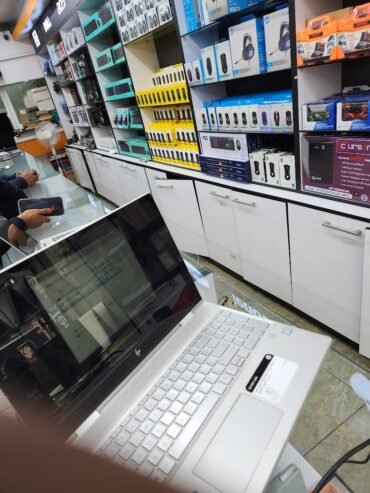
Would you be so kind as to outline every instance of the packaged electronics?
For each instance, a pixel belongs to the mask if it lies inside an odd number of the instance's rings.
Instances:
[[[220,157],[233,160],[249,160],[247,141],[247,136],[244,134],[222,133],[212,133],[204,132],[200,134],[200,139],[202,150],[202,154],[208,156]]]
[[[319,60],[323,61],[328,60],[335,60],[337,56],[336,48],[337,44],[337,20],[329,15],[324,15],[310,20],[304,30],[297,32],[297,60],[298,66]]]
[[[285,188],[294,189],[296,188],[296,175],[295,162],[295,158],[294,154],[285,152],[286,153],[280,153],[279,159],[280,177],[280,186]]]
[[[336,107],[337,103],[341,98],[337,96],[333,96],[314,102],[312,102],[302,105],[302,129],[308,131],[321,131],[336,130]]]
[[[202,172],[221,178],[247,183],[251,182],[251,172],[249,162],[248,160],[232,160],[216,157],[200,155],[199,160]]]
[[[68,32],[61,32],[61,36],[68,56],[71,54],[83,45],[85,44],[85,40],[82,29],[81,27],[74,27]]]
[[[141,159],[147,160],[150,159],[150,153],[148,145],[146,139],[143,137],[134,137],[136,138],[131,138],[123,140],[118,140],[118,145],[120,154],[127,155]]]
[[[115,128],[126,129],[130,128],[129,108],[116,108],[115,110],[115,114],[113,118],[113,125]]]
[[[218,80],[218,73],[216,59],[216,54],[215,47],[216,46],[212,45],[201,49],[201,56],[204,72],[203,77],[204,75],[204,82],[206,83],[210,82],[214,82]]]
[[[289,12],[288,6],[284,8],[280,7],[276,9],[276,11],[263,17],[267,66],[267,71],[270,72],[290,68],[291,64],[290,39]]]
[[[171,7],[169,1],[170,0],[164,0],[164,1],[158,4],[157,9],[159,20],[160,25],[162,25],[172,20],[172,14]]]
[[[100,106],[96,106],[89,108],[87,108],[88,117],[89,117],[90,124],[92,127],[96,127],[109,126],[110,122],[109,123],[109,118],[106,110],[104,106],[102,105]]]
[[[113,66],[114,62],[114,60],[111,48],[108,48],[97,55],[95,56],[97,71],[103,70],[111,66]]]
[[[368,205],[370,204],[370,144],[369,139],[359,137],[324,135],[305,135],[302,140],[302,164],[301,175],[303,191],[325,195],[338,199],[346,200]]]
[[[233,72],[231,54],[230,43],[228,40],[223,42],[215,44],[215,50],[217,67],[218,71],[219,80],[225,80],[229,79],[233,77]]]
[[[265,161],[266,182],[271,185],[280,186],[280,170],[279,159],[282,153],[273,150],[265,153],[264,157]]]
[[[85,78],[94,73],[90,60],[86,53],[82,53],[77,56],[75,54],[74,59],[72,62],[72,67],[74,75],[76,80],[80,79]]]
[[[104,90],[107,101],[125,98],[134,97],[135,95],[132,84],[131,78],[127,78],[111,83],[104,85]]]
[[[197,0],[183,0],[183,6],[186,23],[187,32],[190,32],[200,27],[201,26],[201,22],[199,4]]]
[[[337,38],[339,54],[339,57],[347,57],[365,52],[370,51],[370,3],[367,3],[354,8],[350,16],[344,19],[339,19],[337,25]]]
[[[249,155],[252,181],[258,183],[266,183],[266,176],[265,161],[264,156],[269,151],[262,149],[250,153]]]
[[[264,0],[200,0],[201,4],[201,11],[203,14],[203,24],[206,24],[212,22],[217,19],[226,15],[237,12],[251,6],[259,3]]]
[[[110,2],[108,0],[99,10],[99,11],[94,13],[88,20],[83,23],[82,28],[85,35],[86,41],[89,41],[99,34],[107,27],[115,22],[113,13]]]
[[[187,81],[189,86],[193,85],[198,82],[195,79],[192,62],[190,62],[184,64],[184,68]]]
[[[229,36],[233,66],[233,71],[234,77],[241,77],[259,74],[267,72],[264,33],[262,18],[256,18],[253,16],[248,16],[245,21],[235,26],[229,27]]]
[[[88,78],[90,79],[83,80],[81,84],[82,84],[82,88],[85,95],[86,102],[89,104],[100,102],[102,102],[102,97],[100,91],[100,89],[97,82],[94,78]]]
[[[340,101],[337,102],[337,130],[358,131],[363,131],[370,130],[370,90],[369,86],[362,86],[359,88],[345,88],[343,91],[343,96]]]
[[[203,83],[204,79],[204,75],[203,64],[201,59],[197,60],[194,60],[192,63],[193,70],[194,76],[194,80],[197,84],[202,83]]]

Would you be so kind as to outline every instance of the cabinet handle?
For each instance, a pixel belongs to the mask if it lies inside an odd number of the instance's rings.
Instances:
[[[346,233],[356,236],[360,236],[362,233],[362,231],[360,230],[351,230],[339,227],[332,224],[328,221],[324,221],[326,222],[322,223],[322,226],[332,229],[340,231]]]
[[[174,185],[172,184],[167,185],[163,184],[156,184],[157,188],[172,188],[170,189],[174,188]]]
[[[232,200],[232,201],[239,204],[244,205],[251,207],[255,207],[256,205],[256,203],[254,202],[244,202],[240,200],[237,198],[235,199]]]
[[[230,195],[226,194],[228,195],[222,195],[218,194],[214,191],[210,192],[211,195],[224,199],[230,199]]]
[[[137,173],[137,170],[133,168],[127,167],[127,169],[131,172]]]

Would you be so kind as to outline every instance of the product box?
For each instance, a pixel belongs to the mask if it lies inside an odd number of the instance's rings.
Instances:
[[[295,162],[295,158],[294,154],[288,153],[280,153],[279,161],[280,175],[280,186],[285,188],[294,189],[296,188],[296,175]]]
[[[297,61],[298,67],[308,63],[312,63],[318,60],[323,61],[332,61],[337,59],[337,53],[336,49],[337,43],[337,20],[329,15],[324,15],[310,20],[304,30],[297,32]]]
[[[249,161],[238,161],[200,155],[199,158],[200,163],[202,172],[218,177],[237,181],[247,183],[251,182],[251,173],[250,168]]]
[[[247,142],[247,136],[244,134],[222,133],[214,133],[204,132],[200,134],[200,139],[203,155],[234,160],[249,160],[249,156]]]
[[[202,60],[200,59],[198,60],[194,60],[192,63],[193,70],[195,83],[198,84],[203,83],[204,79],[203,66]]]
[[[145,13],[146,18],[149,32],[155,29],[159,26],[159,20],[158,13],[156,8],[153,8],[149,10]]]
[[[265,43],[267,64],[267,71],[269,72],[291,68],[290,34],[289,17],[289,11],[288,7],[283,8],[279,7],[276,11],[264,16],[263,19],[265,39]]]
[[[280,170],[279,159],[282,153],[280,152],[269,151],[264,156],[265,160],[266,182],[271,185],[280,186]]]
[[[370,2],[362,5],[355,7],[347,18],[339,19],[337,25],[338,58],[356,56],[359,54],[370,51]]]
[[[186,24],[186,32],[190,32],[197,29],[201,26],[201,22],[199,4],[197,0],[183,0],[183,5],[184,13]],[[184,32],[180,34],[185,34]]]
[[[271,122],[270,108],[270,104],[266,102],[267,103],[260,104],[258,108],[260,130],[263,131],[269,131],[272,129]]]
[[[203,67],[204,72],[203,74],[205,83],[214,82],[218,80],[218,74],[216,60],[216,56],[215,47],[216,46],[212,45],[205,48],[201,49],[201,56]]]
[[[217,110],[218,106],[219,106],[219,102],[212,102],[207,108],[208,117],[211,130],[218,130]]]
[[[370,130],[370,91],[368,86],[362,86],[363,89],[369,89],[360,91],[352,90],[352,88],[347,88],[343,91],[344,95],[342,99],[336,103],[336,108],[337,130],[356,131],[365,131]]]
[[[264,0],[201,0],[203,5],[203,10],[207,11],[207,17],[210,23],[211,22],[224,16],[232,13],[239,12],[239,11],[262,2]]]
[[[368,205],[370,204],[370,140],[361,137],[339,136],[321,136],[305,135],[302,140],[302,161],[301,178],[303,191],[309,192]]]
[[[251,152],[249,156],[250,158],[251,176],[253,182],[262,183],[266,183],[266,177],[265,160],[264,158],[267,151],[262,149],[257,151]]]
[[[292,98],[292,94],[290,90],[286,91],[280,91],[273,93],[269,93],[264,96],[265,103],[269,103],[270,111],[271,131],[293,131],[293,117]]]
[[[229,27],[229,36],[234,77],[244,77],[267,72],[264,33],[262,18],[256,18],[253,16],[248,16],[245,21],[235,26]]]
[[[194,75],[193,66],[192,62],[189,62],[184,64],[185,73],[187,81],[189,85],[190,86],[195,84],[193,83],[196,83]]]
[[[302,105],[302,129],[308,131],[321,131],[336,130],[336,107],[337,103],[341,99],[337,96],[333,96],[314,102],[312,102]]]
[[[216,56],[216,60],[218,71],[219,76],[219,80],[227,80],[233,77],[232,63],[231,56],[230,44],[228,40],[223,42],[215,44]]]
[[[164,1],[158,4],[157,9],[160,25],[164,24],[172,20],[172,14],[171,7],[169,1],[170,0],[164,0]]]

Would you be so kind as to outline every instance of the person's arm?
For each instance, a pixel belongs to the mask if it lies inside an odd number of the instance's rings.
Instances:
[[[13,186],[17,188],[24,189],[34,186],[37,182],[38,178],[38,174],[36,170],[32,169],[30,169],[11,175],[4,175],[0,177],[0,180],[5,181]]]
[[[1,493],[128,493],[174,493],[173,489],[142,477],[100,457],[91,455],[83,450],[64,445],[59,437],[52,435],[45,431],[46,427],[32,430],[28,429],[18,422],[9,420],[0,420],[0,455]]]
[[[5,217],[9,219],[18,215],[18,209],[17,204],[18,200],[22,198],[26,198],[25,193],[20,189],[13,186],[7,182],[0,180],[0,213]]]

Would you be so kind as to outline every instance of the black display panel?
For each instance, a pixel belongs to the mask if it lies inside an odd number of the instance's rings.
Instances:
[[[20,415],[26,421],[35,415],[48,426],[55,427],[69,435],[133,370],[201,299],[176,246],[151,196],[147,195],[107,216],[97,222],[0,274],[0,386]]]

